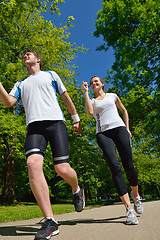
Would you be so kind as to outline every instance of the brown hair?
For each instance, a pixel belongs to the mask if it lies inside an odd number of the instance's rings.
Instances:
[[[28,49],[24,51],[23,54],[24,55],[28,52],[29,52],[33,53],[36,58],[40,58],[40,68],[41,70],[42,66],[43,63],[41,55],[37,52],[33,50],[29,49]]]
[[[91,87],[91,83],[92,79],[96,77],[99,78],[99,81],[100,79],[101,83],[105,83],[104,82],[100,77],[96,76],[92,76],[90,80],[90,85]],[[104,86],[102,88],[104,91]]]

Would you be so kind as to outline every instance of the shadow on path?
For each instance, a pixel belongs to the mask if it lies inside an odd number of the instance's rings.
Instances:
[[[12,226],[0,227],[0,236],[28,236],[35,235],[36,231],[37,233],[37,228],[36,228],[32,225],[20,225],[18,226]]]
[[[39,228],[38,227],[40,225],[42,225],[39,223],[37,223],[33,225],[26,225],[10,226],[6,226],[0,227],[0,236],[30,236],[35,235],[35,234]],[[59,225],[59,226],[64,225],[70,225],[85,224],[89,224],[102,223],[100,224],[109,223],[118,223],[125,224],[125,220],[126,216],[121,216],[116,218],[100,219],[78,219],[72,220],[58,221]],[[37,226],[37,227],[38,228],[34,227]]]
[[[58,221],[59,225],[70,225],[85,224],[100,223],[120,223],[125,224],[125,221],[126,216],[121,216],[119,217],[114,218],[102,219],[78,219],[70,220],[62,221]],[[124,219],[124,220],[120,220],[120,219]]]

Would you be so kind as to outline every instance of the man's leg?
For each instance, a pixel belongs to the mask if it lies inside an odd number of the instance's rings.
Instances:
[[[44,135],[45,123],[41,122],[37,122],[30,124],[28,127],[28,131],[25,144],[25,151],[27,159],[27,163],[29,175],[29,178],[30,186],[39,206],[45,218],[44,223],[43,221],[42,226],[35,236],[35,240],[36,240],[47,239],[45,240],[52,238],[50,237],[56,235],[59,233],[57,221],[54,219],[50,200],[48,184],[47,184],[43,171],[43,158],[47,144],[47,140]]]
[[[74,169],[72,168],[71,167],[69,163],[60,163],[55,165],[55,169],[58,175],[60,175],[65,181],[67,183],[71,186],[73,192],[75,192],[79,189],[77,175]]]
[[[77,175],[75,171],[69,164],[70,163],[58,163],[60,164],[55,164],[55,169],[58,174],[71,186],[72,190],[73,197],[73,201],[75,209],[77,212],[81,212],[84,208],[85,207],[85,203],[82,192],[78,184],[78,182]]]
[[[34,155],[30,155],[27,159],[27,163],[29,175],[29,181],[31,189],[43,214],[45,218],[46,217],[54,217],[53,214],[50,201],[49,192],[48,186],[46,180],[44,176],[43,169],[43,156],[39,154],[32,154]]]

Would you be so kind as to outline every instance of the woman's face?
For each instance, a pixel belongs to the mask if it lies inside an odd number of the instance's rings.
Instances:
[[[91,79],[90,84],[92,90],[94,91],[98,91],[102,89],[103,89],[104,85],[104,84],[100,79],[99,77],[95,77]]]

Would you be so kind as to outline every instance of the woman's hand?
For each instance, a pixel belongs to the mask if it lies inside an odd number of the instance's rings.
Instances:
[[[127,130],[129,134],[130,138],[132,138],[132,135],[129,129],[127,129]]]
[[[88,92],[88,83],[83,81],[82,86],[83,90],[86,92]]]

